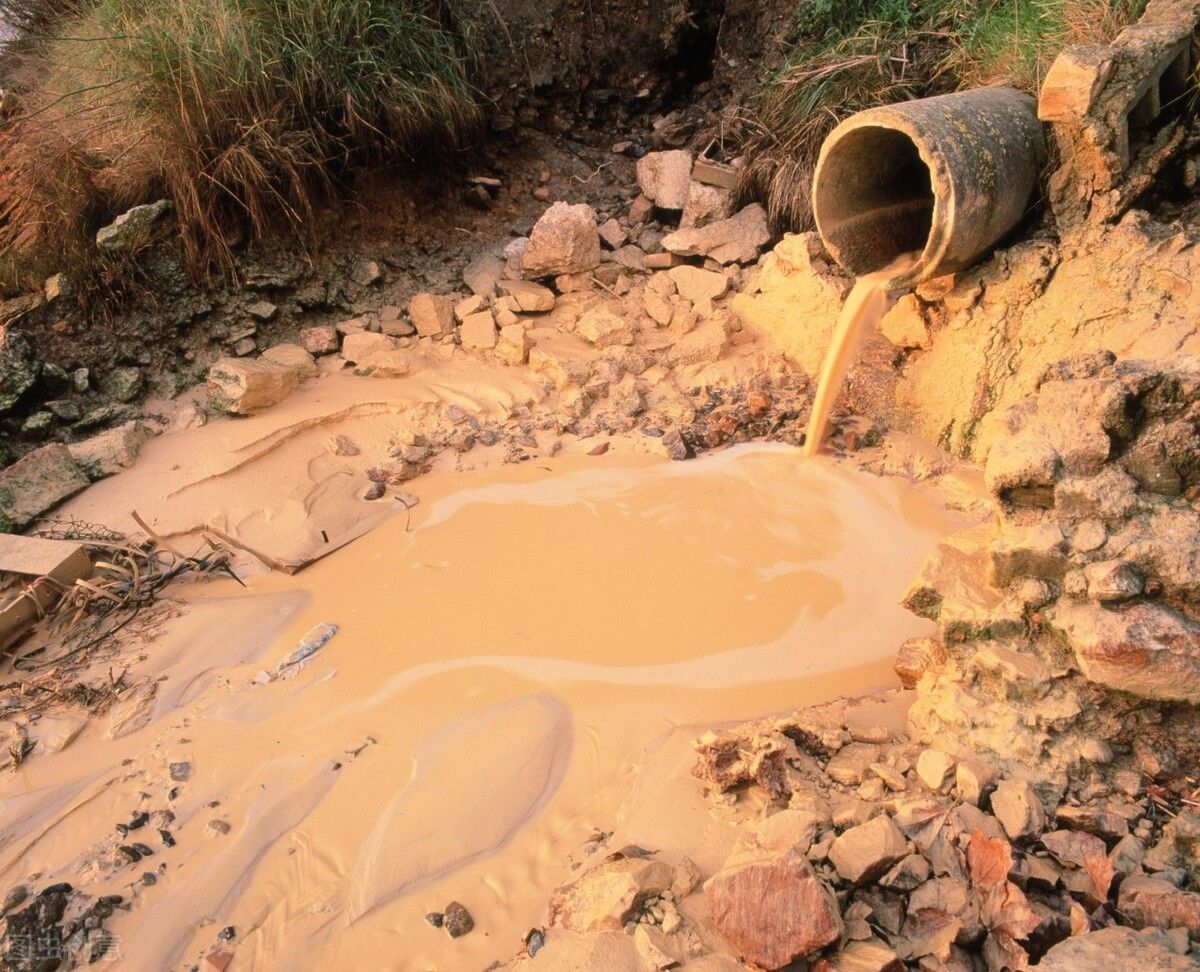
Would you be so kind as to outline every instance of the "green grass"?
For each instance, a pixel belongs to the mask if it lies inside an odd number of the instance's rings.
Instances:
[[[747,146],[748,163],[740,190],[743,197],[764,200],[776,229],[809,229],[812,225],[810,199],[812,171],[823,139],[841,119],[868,107],[987,84],[1008,84],[1035,93],[1050,62],[1065,45],[1106,40],[1140,15],[1145,0],[849,0],[804,0],[796,7],[796,39],[784,64],[765,79],[754,111],[754,129]]]
[[[468,79],[468,55],[456,34],[438,19],[438,11],[425,0],[89,0],[30,46],[18,115],[7,124],[8,138],[0,149],[0,245],[53,246],[53,240],[86,239],[98,223],[132,204],[165,194],[174,202],[187,255],[194,266],[229,263],[233,243],[242,237],[310,225],[314,211],[356,167],[383,160],[392,161],[453,146],[478,122],[479,112]],[[0,0],[1,5],[30,0]]]

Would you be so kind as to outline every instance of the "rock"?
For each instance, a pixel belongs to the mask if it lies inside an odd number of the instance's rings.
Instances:
[[[617,250],[626,243],[628,236],[617,220],[610,218],[598,227],[598,233],[602,242],[612,250]]]
[[[519,324],[513,324],[500,329],[496,350],[501,359],[507,363],[515,365],[525,363],[528,359],[531,343],[526,327]]]
[[[890,817],[879,815],[865,823],[848,829],[836,839],[830,849],[829,858],[842,878],[856,884],[872,882],[885,873],[907,853],[906,841]]]
[[[1087,586],[1087,596],[1093,600],[1103,603],[1108,603],[1128,600],[1140,594],[1143,589],[1143,582],[1139,573],[1128,564],[1118,560],[1110,560],[1090,563],[1085,566],[1083,571]]]
[[[56,416],[51,411],[39,411],[33,413],[25,419],[20,428],[20,434],[23,438],[38,442],[48,437],[54,429],[56,422]]]
[[[1092,605],[1060,600],[1054,609],[1052,624],[1066,636],[1081,671],[1090,681],[1144,698],[1200,703],[1200,626],[1170,608],[1154,603],[1137,603],[1119,612]]]
[[[893,949],[880,939],[873,936],[866,940],[849,942],[839,951],[827,959],[821,961],[809,967],[814,972],[901,972],[906,967]]]
[[[1000,782],[991,796],[991,810],[1010,839],[1015,840],[1036,837],[1046,829],[1046,817],[1043,805],[1032,786],[1027,781],[1010,779]]]
[[[452,333],[454,328],[454,304],[451,298],[426,292],[421,292],[412,297],[408,304],[408,315],[419,336],[438,336]]]
[[[955,787],[958,797],[965,802],[975,806],[979,806],[994,784],[999,774],[995,767],[983,759],[967,759],[959,762],[956,768]]]
[[[379,323],[381,332],[387,336],[396,337],[407,337],[416,333],[416,329],[410,321],[405,318],[400,307],[388,304],[381,307],[379,311]]]
[[[675,342],[668,351],[668,359],[673,366],[683,366],[714,362],[720,358],[728,342],[728,336],[724,326],[719,320],[707,320]]]
[[[795,850],[783,855],[727,866],[705,884],[705,894],[710,916],[715,926],[733,945],[744,960],[767,970],[779,969],[792,962],[813,954],[842,937],[843,927],[836,899],[805,857]]]
[[[386,335],[363,331],[346,335],[342,344],[342,355],[349,362],[364,368],[369,367],[372,358],[392,352],[398,348],[396,340]]]
[[[913,890],[930,879],[932,871],[928,861],[919,854],[910,854],[904,858],[882,877],[878,880],[881,886],[894,890],[907,892]]]
[[[459,938],[469,933],[474,927],[473,918],[465,907],[457,901],[451,901],[443,911],[442,927],[446,929],[451,938]]]
[[[749,263],[757,260],[760,250],[770,239],[765,210],[755,202],[732,217],[698,228],[681,229],[662,238],[662,248],[679,256],[709,256],[722,265],[733,263]]]
[[[711,308],[711,302],[725,295],[729,286],[729,280],[725,273],[719,273],[685,265],[669,269],[666,273],[674,283],[680,297],[692,302],[698,309],[703,308],[702,313],[707,313]]]
[[[600,261],[600,250],[595,211],[586,204],[570,205],[564,202],[555,202],[542,216],[535,225],[530,235],[530,242],[523,255],[522,270],[527,279],[583,272],[596,267]]]
[[[1101,970],[1136,970],[1140,972],[1194,972],[1196,965],[1190,958],[1175,953],[1171,948],[1167,936],[1160,932],[1137,932],[1127,927],[1114,926],[1067,939],[1050,948],[1036,967],[1039,972],[1097,972]]]
[[[313,356],[301,346],[290,343],[280,343],[265,350],[262,355],[262,359],[292,369],[300,381],[317,377],[319,372]]]
[[[141,421],[132,420],[88,439],[70,444],[68,448],[77,465],[93,481],[112,475],[133,465],[143,444],[154,436],[152,430]]]
[[[1163,879],[1139,875],[1127,877],[1121,884],[1118,903],[1119,910],[1135,928],[1155,927],[1165,929],[1180,927],[1187,929],[1190,935],[1200,938],[1200,893],[1181,890]]]
[[[1112,843],[1129,834],[1128,822],[1121,815],[1090,806],[1079,806],[1061,805],[1056,811],[1056,820],[1059,825],[1067,829],[1086,832]]]
[[[185,782],[189,779],[191,772],[191,763],[184,761],[170,763],[168,768],[170,779],[174,782]]]
[[[465,284],[474,294],[485,297],[490,297],[494,295],[497,283],[504,273],[505,269],[505,261],[489,253],[483,253],[471,260],[463,270],[463,279]]]
[[[351,280],[360,286],[366,287],[378,284],[383,278],[383,274],[377,260],[361,259],[356,261],[350,273]]]
[[[265,300],[258,300],[247,305],[246,311],[249,316],[257,320],[266,322],[274,318],[278,310],[277,305]]]
[[[71,744],[87,724],[87,719],[81,716],[65,715],[43,715],[31,728],[38,751],[44,754],[51,754],[61,752]]]
[[[534,282],[521,280],[504,280],[499,283],[499,290],[513,299],[516,303],[516,310],[528,313],[538,313],[552,310],[555,304],[555,297],[553,292],[548,288]]]
[[[170,211],[171,205],[167,200],[159,200],[153,203],[136,206],[117,217],[113,222],[101,228],[97,233],[95,238],[98,249],[108,255],[114,255],[133,252],[150,242],[160,220]]]
[[[328,325],[319,325],[303,328],[299,333],[300,344],[306,351],[313,355],[323,355],[336,353],[339,349],[339,337],[335,327]]]
[[[298,389],[300,382],[295,370],[263,359],[244,359],[222,358],[209,369],[208,386],[210,400],[218,407],[235,414],[249,414],[269,407],[282,401]]]
[[[72,388],[79,394],[84,394],[89,390],[90,384],[90,369],[83,367],[73,370],[71,377]]]
[[[955,766],[956,760],[947,754],[938,750],[926,749],[921,752],[917,759],[916,766],[918,777],[926,786],[933,790],[941,791]]]
[[[993,580],[998,587],[1004,587],[1020,576],[1046,580],[1060,580],[1066,569],[1066,544],[1060,527],[1054,523],[1040,523],[1027,526],[1010,525],[988,546]]]
[[[576,326],[576,333],[597,348],[632,344],[634,340],[634,332],[632,324],[628,319],[615,313],[605,305],[599,305],[586,311],[580,318]]]
[[[1058,453],[1046,439],[1038,436],[1017,434],[997,441],[989,451],[984,469],[985,485],[996,499],[1016,505],[1048,505],[1053,502],[1053,490],[1057,481],[1060,462]]]
[[[60,272],[49,277],[45,280],[43,289],[46,301],[52,303],[58,300],[68,298],[74,295],[74,288],[69,277],[64,273]]]
[[[9,326],[2,326],[0,330],[0,416],[7,414],[33,389],[42,371],[42,365],[34,358],[32,346],[26,337]]]
[[[727,219],[733,212],[733,195],[728,190],[693,181],[689,188],[687,201],[680,222],[681,228],[700,227],[714,221]]]
[[[37,517],[46,512],[65,499],[86,488],[89,483],[87,476],[75,461],[67,447],[59,443],[52,443],[34,450],[0,472],[0,532],[11,532],[25,528]]]
[[[1193,885],[1200,887],[1200,814],[1185,808],[1165,824],[1160,841],[1146,852],[1144,863],[1148,870],[1161,871],[1179,867],[1184,869]]]
[[[815,814],[803,810],[788,808],[766,817],[759,822],[757,829],[757,837],[759,845],[770,850],[784,851],[795,849],[804,854],[811,845],[816,835],[820,820]]]
[[[880,746],[864,743],[853,742],[841,748],[830,760],[825,767],[826,774],[833,780],[846,786],[856,786],[863,781],[871,764],[878,761],[880,754]]]
[[[572,883],[558,889],[552,894],[549,905],[550,924],[578,932],[601,931],[620,931],[645,900],[670,888],[673,878],[672,868],[664,862],[646,858],[619,858],[590,869]]]
[[[140,395],[144,385],[144,378],[142,373],[139,369],[132,367],[120,367],[114,369],[105,376],[101,383],[101,388],[106,394],[120,402],[127,403],[132,401]]]
[[[459,329],[459,336],[462,347],[476,349],[486,349],[495,348],[497,341],[497,332],[495,320],[490,310],[484,310],[465,317]]]
[[[932,345],[928,321],[924,305],[911,291],[901,296],[881,320],[881,332],[886,339],[900,349],[925,349]]]
[[[683,210],[687,204],[691,180],[693,158],[691,153],[685,150],[649,152],[637,161],[636,170],[638,184],[646,198],[662,209]]]

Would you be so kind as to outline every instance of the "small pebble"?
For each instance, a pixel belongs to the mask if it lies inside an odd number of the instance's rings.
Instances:
[[[474,922],[472,917],[465,907],[456,901],[452,901],[445,907],[443,924],[452,938],[462,937],[470,932],[474,927]]]
[[[434,927],[438,928],[442,927],[444,919],[443,913],[439,912],[430,912],[425,915],[425,920]]]

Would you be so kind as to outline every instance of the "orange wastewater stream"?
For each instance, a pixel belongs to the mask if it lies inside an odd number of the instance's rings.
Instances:
[[[422,502],[294,577],[259,576],[244,590],[224,580],[191,588],[183,610],[145,650],[159,687],[150,725],[116,740],[93,725],[62,753],[31,759],[0,784],[0,882],[68,880],[91,893],[119,892],[135,903],[112,918],[124,969],[162,971],[195,963],[227,925],[236,928],[235,969],[472,969],[514,955],[526,930],[540,924],[548,892],[569,876],[566,860],[597,828],[607,828],[655,743],[678,726],[708,727],[894,683],[889,665],[899,643],[928,629],[896,604],[930,546],[963,523],[926,490],[772,446],[752,445],[682,464],[618,456],[560,458],[487,471],[429,476],[412,484]],[[115,855],[114,825],[137,811],[171,810],[175,844],[132,866]],[[332,621],[340,630],[291,678],[264,680],[313,625]],[[455,898],[475,915],[476,931],[454,942],[422,918]],[[171,780],[168,766],[190,763],[186,781]]]

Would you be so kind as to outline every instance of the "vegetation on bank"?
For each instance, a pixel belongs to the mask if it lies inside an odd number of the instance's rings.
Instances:
[[[821,142],[840,120],[867,107],[988,84],[1010,84],[1034,94],[1050,62],[1067,44],[1103,42],[1140,16],[1146,0],[803,0],[796,6],[795,37],[784,64],[771,72],[755,105],[753,131],[744,149],[749,162],[742,184],[743,195],[764,200],[777,229],[809,229],[812,225],[810,198],[812,174]]]
[[[166,195],[174,203],[186,252],[194,267],[226,263],[234,240],[283,226],[304,227],[318,205],[356,165],[403,158],[456,144],[478,122],[479,110],[468,78],[469,52],[433,0],[0,0],[0,18],[25,27],[25,38],[6,55],[8,98],[0,139],[0,252],[41,255],[45,270],[63,269],[80,259],[99,225],[128,206]]]

